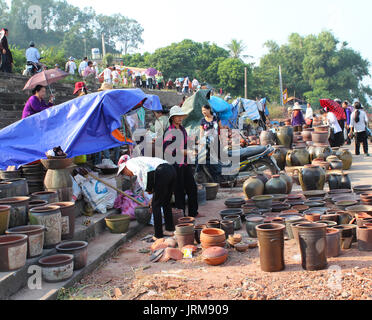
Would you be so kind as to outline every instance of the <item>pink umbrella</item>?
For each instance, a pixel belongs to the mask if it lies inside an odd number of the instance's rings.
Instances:
[[[158,71],[156,69],[152,68],[148,68],[145,72],[146,74],[150,76],[154,76],[157,75]]]
[[[49,69],[51,70],[46,70],[39,73],[30,78],[23,89],[24,90],[32,89],[36,87],[37,85],[48,86],[51,84],[56,82],[70,75],[67,73],[59,69]]]

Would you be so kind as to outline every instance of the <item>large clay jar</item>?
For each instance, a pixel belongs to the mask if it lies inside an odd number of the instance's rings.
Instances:
[[[325,269],[327,266],[327,248],[326,233],[327,225],[318,223],[310,223],[306,224],[301,224],[297,226],[298,230],[300,247],[302,262],[302,266],[304,270],[314,271],[319,270]]]
[[[332,170],[342,170],[343,166],[343,164],[341,160],[333,160],[330,162],[330,166]]]
[[[275,175],[266,183],[265,188],[265,194],[271,194],[269,195],[278,194],[287,194],[287,183],[286,181],[282,179],[280,175]]]
[[[336,152],[336,156],[343,162],[343,170],[348,170],[351,168],[353,160],[352,155],[352,153],[347,149],[340,149],[340,150]]]
[[[275,143],[275,134],[270,130],[266,130],[268,131],[262,131],[260,135],[260,144],[263,146],[270,145],[274,145]]]
[[[307,128],[305,129],[304,129],[302,133],[303,141],[308,142],[308,141],[312,141],[312,132],[315,130],[311,128]]]
[[[282,172],[281,171],[280,176],[285,182],[286,180],[287,186],[287,194],[290,194],[292,191],[293,185],[293,181],[292,177],[288,176],[285,172]]]
[[[314,159],[312,162],[312,164],[316,166],[320,166],[324,171],[328,171],[330,168],[330,164],[328,162],[321,159]]]
[[[265,185],[261,180],[256,177],[258,176],[253,176],[255,177],[251,177],[244,182],[243,186],[243,190],[247,198],[247,199],[251,199],[253,196],[262,195],[264,194],[265,186]]]
[[[273,156],[275,159],[279,168],[282,170],[286,169],[285,168],[286,162],[286,157],[288,150],[289,149],[283,146],[273,146],[274,150],[275,150]]]
[[[299,171],[299,176],[300,184],[302,188],[303,191],[322,190],[324,189],[326,174],[324,170],[321,167],[312,165],[306,165],[304,168]]]
[[[296,149],[288,151],[286,158],[286,162],[287,166],[303,166],[309,164],[310,164],[310,156],[308,152],[305,148],[296,148]]]
[[[357,231],[358,247],[359,251],[372,251],[372,228],[371,228],[363,226],[357,229]]]
[[[294,133],[293,128],[292,126],[283,126],[285,127],[280,127],[280,128],[276,135],[277,135],[277,139],[278,145],[282,145],[287,148],[290,149],[291,149],[293,141],[293,137]]]
[[[339,189],[351,189],[351,180],[348,174],[342,173],[341,176]]]
[[[337,190],[342,188],[340,188],[341,180],[341,175],[339,174],[332,174],[332,173],[328,175],[328,179],[329,189],[332,190]]]
[[[267,175],[260,171],[258,171],[256,175],[256,177],[264,183],[264,186],[267,182],[268,180],[269,182],[269,177]]]
[[[319,132],[315,131],[313,132],[312,133],[312,141],[316,144],[327,144],[329,135],[328,131],[321,131]]]
[[[314,155],[313,153],[314,158],[310,160],[317,159],[321,159],[326,160],[327,158],[328,157],[332,155],[332,150],[329,145],[325,144],[321,145],[319,145],[314,147]]]

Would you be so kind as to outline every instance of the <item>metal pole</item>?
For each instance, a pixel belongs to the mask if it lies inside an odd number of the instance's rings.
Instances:
[[[247,84],[247,67],[245,67],[245,99],[248,99]]]
[[[106,54],[105,41],[104,34],[103,32],[102,35],[102,50],[103,58]]]
[[[281,105],[282,106],[284,106],[283,95],[283,87],[282,76],[281,67],[279,64],[279,73],[280,89]]]

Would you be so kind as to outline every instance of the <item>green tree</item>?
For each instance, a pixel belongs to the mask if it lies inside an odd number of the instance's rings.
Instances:
[[[111,66],[113,64],[114,60],[114,56],[111,54],[110,53],[106,54],[103,58],[103,61],[102,61],[105,67],[107,65]]]
[[[236,58],[241,58],[241,55],[246,48],[246,47],[243,42],[244,41],[239,41],[235,39],[232,39],[230,43],[226,45],[230,52],[231,57]]]

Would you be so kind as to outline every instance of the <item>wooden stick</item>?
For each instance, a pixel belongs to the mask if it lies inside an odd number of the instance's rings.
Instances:
[[[104,184],[114,190],[123,195],[131,200],[135,202],[143,207],[147,207],[143,203],[129,195],[115,187],[111,185],[105,181],[92,174],[88,172],[87,174],[91,177],[100,182]]]

